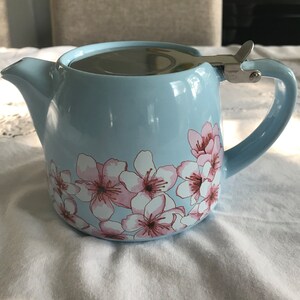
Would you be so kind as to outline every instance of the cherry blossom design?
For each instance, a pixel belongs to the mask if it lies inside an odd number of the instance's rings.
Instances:
[[[52,189],[53,191],[58,193],[61,198],[64,195],[68,196],[69,195],[73,195],[77,194],[80,190],[79,187],[72,183],[71,182],[71,172],[68,170],[58,171],[57,167],[53,161],[51,161],[50,165],[49,178],[50,186],[50,190]]]
[[[217,137],[219,137],[219,129],[217,124],[215,124],[213,128],[211,122],[207,122],[203,125],[202,130],[200,135],[197,131],[190,129],[188,132],[188,140],[191,147],[191,151],[193,155],[197,158],[201,155],[208,153],[211,153],[214,145],[215,139]]]
[[[76,185],[81,189],[77,196],[82,201],[90,202],[90,209],[97,218],[102,221],[108,220],[114,213],[114,205],[129,208],[131,207],[131,200],[136,194],[129,191],[120,183],[119,178],[120,174],[128,168],[126,162],[119,161],[115,159],[110,159],[103,164],[98,163],[90,156],[84,154],[80,154],[77,161],[77,174],[80,179],[76,181]]]
[[[178,227],[174,229],[174,225],[178,226],[178,222],[176,223],[177,217],[183,217],[185,213],[184,207],[175,207],[174,201],[171,202],[166,200],[166,195],[163,194],[156,197],[147,203],[143,208],[139,206],[138,207],[132,206],[132,210],[133,214],[128,215],[125,219],[122,220],[122,227],[127,231],[131,232],[135,232],[134,239],[142,239],[153,238],[172,233],[179,230]]]
[[[208,209],[211,210],[215,205],[218,199],[219,193],[219,185],[221,173],[219,170],[215,175],[213,181],[208,180],[203,183],[204,190],[206,190],[206,194],[203,194],[204,200],[208,206]]]
[[[211,170],[209,176],[210,179],[212,179],[217,171],[221,168],[223,157],[223,149],[220,140],[220,135],[218,125],[216,124],[212,128],[212,124],[207,121],[204,125],[200,135],[197,131],[190,129],[188,132],[188,138],[191,149],[192,154],[197,158],[197,163],[202,166],[208,161],[211,163]]]
[[[207,195],[207,186],[205,183],[209,180],[207,178],[211,168],[210,162],[206,162],[203,166],[199,166],[196,162],[190,161],[183,161],[177,169],[178,176],[185,180],[185,181],[181,183],[177,186],[176,193],[179,197],[184,198],[189,198],[190,196],[191,206],[198,202],[200,197],[203,197]]]
[[[142,150],[137,155],[134,161],[134,172],[127,170],[127,162],[122,161],[112,158],[103,163],[99,163],[91,156],[84,154],[79,154],[76,165],[78,178],[75,182],[71,182],[71,172],[67,170],[59,171],[54,162],[50,162],[48,177],[50,194],[54,201],[54,206],[59,215],[71,225],[85,232],[98,237],[116,240],[149,239],[158,237],[180,231],[204,219],[217,203],[220,191],[220,182],[223,151],[218,125],[207,122],[202,127],[201,134],[191,128],[188,132],[188,141],[191,147],[191,152],[196,161],[183,161],[177,168],[172,165],[166,165],[156,168],[151,151]],[[96,217],[99,221],[97,228],[88,223],[77,214],[77,207],[75,196],[80,200],[89,203],[93,225]],[[184,180],[176,186],[176,195],[183,199],[189,198],[191,207],[186,215],[184,206],[177,206],[172,198],[168,195],[168,191],[173,189],[178,177]],[[120,223],[118,219],[120,214],[123,218]]]
[[[213,147],[210,153],[203,154],[198,157],[197,162],[200,166],[202,166],[208,161],[209,161],[211,165],[211,169],[208,178],[213,179],[217,171],[221,169],[223,157],[223,149],[220,142],[220,136],[215,136]]]
[[[73,226],[79,229],[85,229],[89,227],[89,224],[81,218],[76,215],[77,213],[77,206],[75,201],[73,198],[69,197],[63,200],[56,191],[55,191],[53,195],[54,199],[54,203],[53,201],[54,208],[59,215],[68,223]]]
[[[212,208],[210,207],[216,203],[218,199],[219,189],[219,185],[211,185],[211,186],[208,191],[208,194],[204,200],[207,203],[209,207],[210,210]]]
[[[144,197],[143,203],[147,202],[155,197],[164,193],[172,188],[176,182],[177,178],[176,168],[172,165],[163,166],[156,169],[153,160],[151,151],[141,151],[137,156],[134,162],[134,166],[137,173],[126,171],[122,172],[120,176],[120,180],[125,186],[127,190],[134,193],[138,193],[139,199]]]
[[[209,211],[209,207],[208,207],[206,202],[204,201],[202,201],[194,206],[187,216],[184,216],[181,220],[181,222],[187,226],[190,226],[203,219],[208,215]]]
[[[92,235],[102,238],[112,239],[121,240],[126,240],[131,238],[132,237],[126,235],[122,226],[119,222],[117,222],[109,220],[110,221],[104,221],[99,223],[99,228],[94,228],[96,227],[91,226],[84,231]]]

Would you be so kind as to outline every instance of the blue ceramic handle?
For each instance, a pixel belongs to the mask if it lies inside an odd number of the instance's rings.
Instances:
[[[243,69],[248,70],[259,70],[263,76],[274,78],[276,87],[275,94],[275,99],[270,111],[258,127],[244,140],[232,148],[226,151],[224,156],[225,160],[225,176],[229,177],[233,175],[250,164],[265,152],[279,136],[289,120],[293,111],[295,105],[297,94],[297,83],[293,72],[287,67],[281,63],[273,60],[265,59],[260,60],[250,61],[243,62]]]

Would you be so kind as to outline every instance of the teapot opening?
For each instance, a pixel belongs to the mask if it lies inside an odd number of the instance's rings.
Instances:
[[[135,47],[118,48],[88,56],[83,58],[72,61],[69,66],[72,68],[90,73],[110,75],[127,76],[142,76],[174,73],[190,69],[196,67],[199,63],[194,55],[189,53],[170,48],[142,46],[133,46]]]
[[[253,41],[249,40],[242,45],[236,54],[232,55],[225,55],[203,56],[194,48],[182,45],[172,43],[135,41],[115,42],[102,43],[79,47],[68,52],[61,57],[58,62],[58,68],[66,68],[70,70],[82,72],[93,75],[118,76],[143,76],[171,74],[196,68],[200,65],[206,62],[219,69],[222,73],[223,78],[233,83],[246,82],[250,82],[254,83],[260,80],[261,76],[259,70],[245,70],[242,65],[253,49],[254,45]]]

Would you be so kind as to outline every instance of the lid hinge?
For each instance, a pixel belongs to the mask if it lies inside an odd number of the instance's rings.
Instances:
[[[258,70],[245,70],[242,68],[242,64],[247,58],[253,49],[255,44],[251,40],[244,43],[235,55],[226,55],[206,56],[202,56],[201,59],[202,60],[209,63],[214,66],[222,68],[224,74],[224,78],[230,82],[235,83],[253,83],[258,82],[261,78],[261,72]]]

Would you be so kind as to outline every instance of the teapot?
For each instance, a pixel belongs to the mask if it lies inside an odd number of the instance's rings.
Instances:
[[[195,48],[171,43],[134,41],[100,43],[76,48],[64,54],[55,62],[31,58],[24,58],[1,71],[3,78],[14,84],[21,92],[27,104],[38,136],[44,150],[50,198],[57,213],[65,222],[80,231],[93,236],[113,241],[148,241],[180,233],[204,220],[214,208],[220,197],[224,179],[237,173],[263,154],[279,136],[290,118],[296,101],[297,86],[293,72],[280,62],[268,59],[248,61],[247,58],[254,45],[252,41],[245,42],[235,55],[202,56]],[[245,82],[253,84],[263,76],[275,78],[276,93],[272,107],[260,125],[244,140],[225,152],[221,127],[221,110],[219,92],[220,81],[227,80],[234,83]],[[100,61],[91,64],[91,70],[77,68],[76,64],[99,55]],[[123,51],[139,51],[143,48],[152,54],[147,56],[126,56],[121,59]],[[178,52],[184,63],[177,64],[178,57],[173,52]],[[147,70],[142,69],[136,62],[141,62]]]

